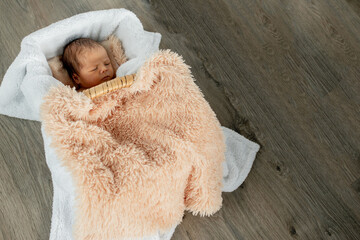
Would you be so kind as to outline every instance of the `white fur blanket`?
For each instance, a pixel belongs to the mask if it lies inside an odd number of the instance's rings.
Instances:
[[[63,84],[53,78],[47,60],[62,53],[63,46],[72,39],[79,37],[88,37],[100,41],[112,34],[116,35],[122,42],[126,55],[129,59],[125,64],[121,65],[117,71],[117,77],[135,73],[148,57],[158,50],[161,37],[160,33],[151,33],[144,30],[138,18],[130,11],[122,9],[107,10],[83,13],[58,22],[35,32],[24,38],[21,45],[21,51],[7,71],[0,87],[0,113],[8,116],[39,121],[39,113],[43,98],[51,87]],[[75,208],[74,203],[75,190],[72,175],[61,163],[53,148],[49,146],[52,140],[47,136],[42,128],[46,157],[46,161],[51,172],[54,191],[50,240],[57,240],[73,239],[72,232]],[[245,180],[251,168],[252,164],[259,149],[259,145],[246,139],[232,130],[222,127],[225,138],[226,148],[226,161],[223,165],[223,191],[233,191]],[[172,226],[166,234],[156,234],[142,239],[170,239],[176,226]]]

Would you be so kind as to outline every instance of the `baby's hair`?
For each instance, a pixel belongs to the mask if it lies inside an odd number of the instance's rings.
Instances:
[[[71,78],[72,78],[74,73],[78,74],[80,66],[80,64],[78,58],[79,55],[83,50],[97,48],[97,47],[101,47],[103,46],[99,43],[91,39],[87,38],[79,38],[70,42],[66,45],[65,45],[62,58],[63,65],[64,67],[67,71],[70,77]]]

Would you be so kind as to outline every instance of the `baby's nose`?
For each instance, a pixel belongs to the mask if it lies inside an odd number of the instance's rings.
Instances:
[[[107,71],[107,67],[106,66],[102,66],[100,71],[102,72],[100,73],[103,73]]]

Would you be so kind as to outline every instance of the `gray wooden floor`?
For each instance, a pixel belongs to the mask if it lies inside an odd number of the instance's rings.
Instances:
[[[231,128],[250,139],[259,143],[261,147],[251,172],[243,185],[233,193],[223,193],[224,203],[222,209],[211,218],[195,217],[187,213],[181,225],[177,227],[173,239],[360,239],[360,52],[360,4],[358,0],[298,0],[294,1],[266,0],[170,1],[161,0],[141,1],[82,1],[0,0],[0,73],[1,79],[19,51],[22,38],[34,31],[60,20],[85,11],[124,7],[134,12],[141,20],[146,30],[159,32],[163,35],[161,48],[169,48],[181,54],[190,66],[199,85],[223,126]],[[50,173],[45,162],[40,123],[0,116],[0,221],[0,239],[49,239],[52,197],[52,185]]]

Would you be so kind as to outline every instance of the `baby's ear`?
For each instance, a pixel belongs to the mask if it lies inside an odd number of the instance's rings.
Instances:
[[[48,60],[48,63],[50,67],[53,77],[61,82],[65,85],[67,85],[71,87],[75,86],[75,83],[71,77],[68,73],[68,72],[63,65],[62,58],[62,56],[57,56]]]
[[[72,74],[72,79],[74,80],[76,84],[80,84],[80,77],[75,73]]]

